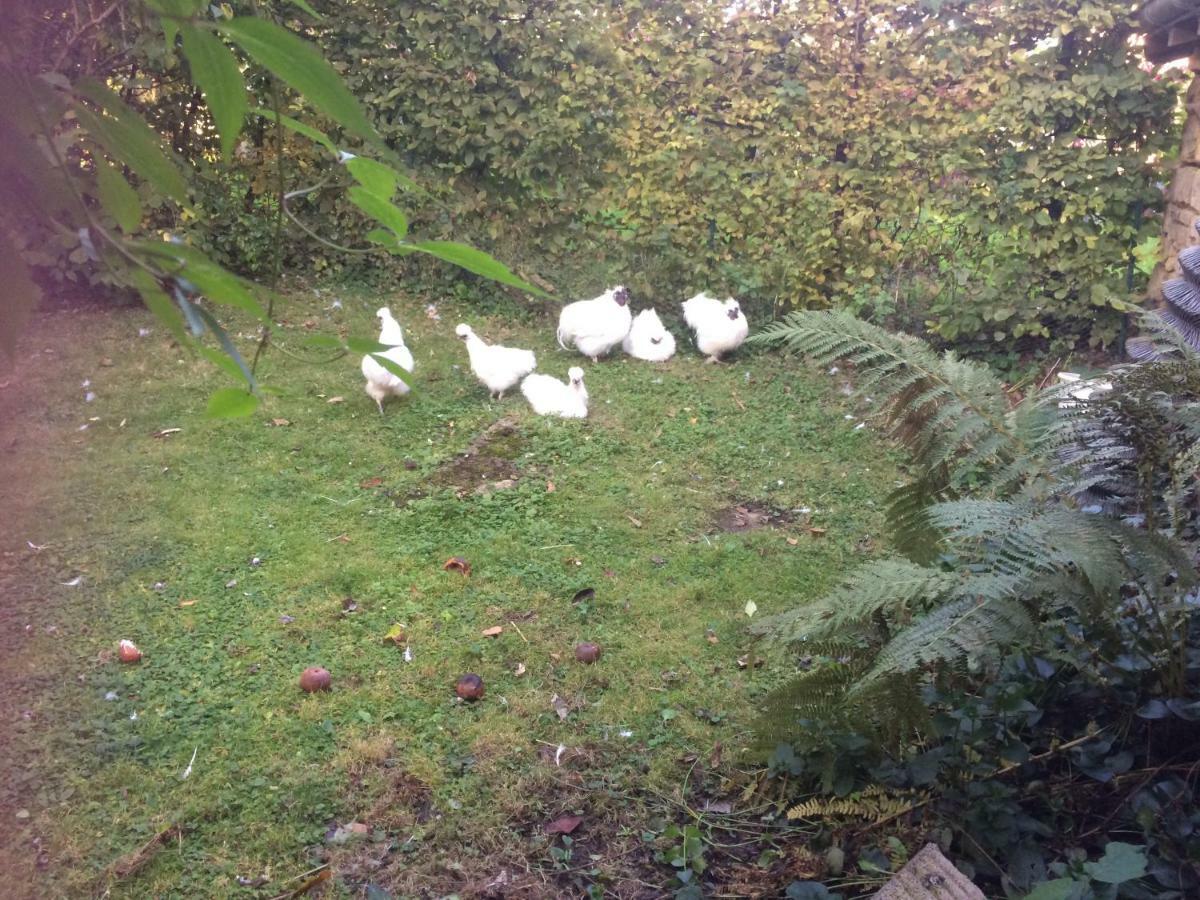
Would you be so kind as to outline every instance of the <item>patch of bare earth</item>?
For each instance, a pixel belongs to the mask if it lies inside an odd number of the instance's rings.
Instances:
[[[522,475],[522,471],[514,461],[519,455],[524,445],[516,420],[510,417],[503,417],[490,425],[473,440],[462,452],[443,464],[430,475],[428,482],[433,488],[453,490],[459,498],[474,495],[482,495],[514,487]],[[428,487],[404,497],[404,502],[428,494]]]
[[[789,524],[795,520],[789,513],[771,508],[751,501],[745,501],[719,510],[714,518],[714,525],[721,531],[734,533]]]

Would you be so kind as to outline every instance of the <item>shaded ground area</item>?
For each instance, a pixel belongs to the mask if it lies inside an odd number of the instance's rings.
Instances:
[[[867,429],[855,430],[837,386],[782,359],[744,354],[715,367],[688,353],[657,367],[619,357],[586,367],[593,414],[585,423],[537,419],[517,394],[495,404],[471,377],[453,323],[465,317],[486,339],[535,348],[540,370],[560,377],[578,359],[557,350],[547,322],[478,318],[443,305],[440,323],[424,317],[425,298],[392,298],[417,361],[417,391],[381,416],[361,389],[357,359],[303,367],[282,354],[268,355],[263,382],[282,389],[254,419],[219,423],[201,418],[207,394],[225,384],[210,365],[183,358],[142,312],[54,314],[23,340],[17,369],[0,377],[0,476],[6,486],[0,565],[4,737],[0,753],[0,807],[13,812],[0,841],[0,862],[14,896],[273,897],[323,876],[312,896],[516,896],[660,897],[682,886],[685,869],[716,893],[769,896],[812,867],[800,833],[788,831],[757,786],[757,755],[750,730],[756,700],[791,671],[787,659],[756,647],[762,668],[747,668],[746,601],[767,615],[828,588],[879,528],[878,502],[897,477]],[[311,295],[296,295],[288,319],[368,335],[380,297],[346,295],[341,310]],[[315,664],[331,670],[333,691],[305,696],[296,685],[301,670]],[[482,676],[487,693],[474,705],[456,700],[454,682],[466,671]],[[699,829],[704,862],[674,866],[687,825]],[[124,637],[145,652],[138,665],[120,665],[113,654]],[[584,666],[573,655],[580,640],[601,644],[601,661]],[[470,576],[442,569],[453,555],[470,561]],[[301,327],[277,335],[295,353]]]

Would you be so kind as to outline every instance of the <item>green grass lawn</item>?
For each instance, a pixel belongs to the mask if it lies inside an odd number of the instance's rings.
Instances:
[[[880,535],[879,501],[896,481],[895,467],[836,380],[779,357],[740,352],[727,365],[707,366],[685,339],[675,360],[659,366],[617,356],[586,368],[592,415],[584,422],[537,419],[517,392],[494,404],[473,378],[453,327],[464,315],[484,337],[536,349],[540,370],[560,377],[581,358],[555,348],[552,322],[535,315],[481,318],[442,303],[440,322],[426,317],[423,300],[341,293],[344,309],[328,310],[333,292],[291,298],[279,342],[295,351],[307,326],[373,336],[375,307],[390,301],[417,361],[417,393],[378,412],[362,389],[358,357],[310,366],[273,351],[262,368],[266,383],[284,390],[249,420],[205,420],[206,396],[229,383],[212,366],[185,358],[144,311],[62,313],[42,318],[22,341],[17,369],[0,376],[0,475],[3,479],[4,754],[0,859],[12,897],[81,897],[109,886],[111,897],[273,897],[302,885],[292,877],[331,861],[327,896],[362,896],[370,883],[399,896],[575,896],[658,897],[678,886],[669,863],[654,861],[667,822],[690,823],[706,801],[730,800],[735,814],[760,804],[742,796],[758,760],[751,731],[757,697],[789,673],[785,657],[768,651],[761,669],[738,667],[752,646],[745,632],[747,601],[763,616],[814,596],[859,562]],[[715,891],[803,876],[801,858],[785,852],[709,870]],[[737,531],[731,507],[750,502],[778,516],[767,526]],[[310,664],[332,671],[332,693],[303,695],[296,681]],[[455,699],[454,681],[468,670],[483,676],[487,696],[473,705]],[[172,824],[180,826],[130,874],[118,862]],[[543,829],[563,812],[584,817],[569,843]],[[572,647],[584,639],[603,645],[597,665],[576,663]],[[120,638],[133,639],[146,654],[138,665],[114,660]],[[369,832],[336,844],[329,833],[355,821]],[[384,635],[403,623],[412,660]],[[452,555],[470,560],[470,577],[442,569]],[[571,602],[587,586],[595,598]]]

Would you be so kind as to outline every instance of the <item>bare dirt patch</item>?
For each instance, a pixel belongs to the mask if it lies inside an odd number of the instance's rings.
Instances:
[[[752,501],[744,501],[719,510],[714,518],[714,525],[721,531],[734,533],[748,531],[768,527],[776,527],[792,523],[795,519],[787,512],[774,509]]]
[[[451,489],[459,498],[473,495],[484,495],[514,487],[522,476],[522,471],[514,461],[523,450],[525,442],[516,422],[512,417],[504,417],[491,424],[482,432],[460,453],[440,466],[429,477],[426,487],[409,495],[406,501],[427,495],[431,489]]]

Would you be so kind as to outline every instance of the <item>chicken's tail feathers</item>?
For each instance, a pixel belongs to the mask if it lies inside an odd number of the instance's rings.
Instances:
[[[563,333],[563,329],[561,324],[556,331],[556,338],[559,345],[564,351],[569,349],[564,342]]]

